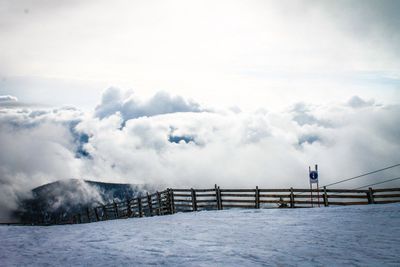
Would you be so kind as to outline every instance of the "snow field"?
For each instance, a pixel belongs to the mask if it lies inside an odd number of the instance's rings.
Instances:
[[[86,224],[43,227],[39,226],[0,226],[0,266],[143,266],[154,265],[177,266],[400,266],[400,204],[358,206],[305,209],[273,209],[206,211],[145,218],[133,218]]]

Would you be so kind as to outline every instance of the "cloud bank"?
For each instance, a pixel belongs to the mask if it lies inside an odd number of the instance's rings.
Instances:
[[[15,102],[19,100],[15,97],[10,95],[0,95],[0,102],[10,102],[8,101]]]
[[[0,108],[0,185],[0,213],[4,214],[17,206],[18,199],[27,196],[31,188],[60,179],[81,178],[107,182],[118,182],[155,185],[159,187],[211,187],[216,183],[224,187],[308,187],[308,165],[319,164],[321,183],[325,184],[397,163],[399,159],[400,143],[400,105],[377,104],[372,100],[365,100],[356,95],[347,102],[323,106],[310,103],[298,103],[279,113],[262,110],[255,112],[228,111],[206,111],[198,104],[186,100],[182,97],[159,93],[146,101],[140,100],[131,93],[125,94],[120,89],[112,88],[104,92],[101,102],[92,113],[72,108],[58,108],[54,109],[9,107]],[[340,186],[351,188],[377,181],[395,177],[399,170],[393,169]],[[395,183],[385,185],[400,185]]]
[[[103,94],[101,103],[95,108],[95,116],[101,119],[108,117],[119,111],[124,120],[128,120],[145,116],[153,116],[161,114],[184,112],[201,112],[200,105],[192,101],[187,101],[179,96],[171,96],[166,92],[158,92],[150,99],[144,102],[137,98],[135,96],[132,92],[127,92],[124,96],[119,88],[114,88],[110,87]]]

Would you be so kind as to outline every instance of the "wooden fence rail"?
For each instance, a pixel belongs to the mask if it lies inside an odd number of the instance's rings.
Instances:
[[[305,208],[309,207],[378,204],[400,202],[400,188],[373,189],[371,188],[364,190],[336,189],[296,189],[292,188],[286,189],[261,189],[257,187],[253,189],[225,189],[215,186],[214,188],[204,189],[175,189],[169,188],[163,191],[151,194],[147,193],[133,198],[120,201],[114,201],[108,204],[86,209],[66,219],[60,219],[57,223],[61,224],[70,223],[84,223],[116,219],[124,218],[158,216],[177,213],[175,212],[188,212],[206,210],[217,210],[237,208],[248,208],[252,209],[269,208]]]

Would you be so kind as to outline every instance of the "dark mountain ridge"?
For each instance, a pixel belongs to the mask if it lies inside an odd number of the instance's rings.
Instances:
[[[32,189],[32,198],[21,201],[19,209],[16,213],[16,216],[19,217],[22,223],[35,224],[48,224],[56,220],[61,221],[66,220],[76,213],[80,212],[84,209],[91,208],[115,201],[119,201],[135,197],[148,191],[152,191],[153,187],[146,185],[127,184],[117,183],[109,183],[85,180],[77,179],[69,179],[65,180],[61,180],[43,185]]]

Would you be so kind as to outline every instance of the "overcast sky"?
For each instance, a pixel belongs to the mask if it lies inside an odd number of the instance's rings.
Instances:
[[[279,108],[300,100],[317,103],[344,100],[353,95],[385,101],[395,102],[399,100],[400,72],[400,34],[399,1],[253,1],[156,1],[94,1],[6,0],[0,2],[0,78],[0,94],[14,95],[22,101],[53,105],[68,105],[94,107],[101,91],[111,86],[132,90],[143,97],[149,97],[160,90],[188,97],[208,106],[237,106],[243,109],[258,107]]]

